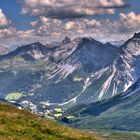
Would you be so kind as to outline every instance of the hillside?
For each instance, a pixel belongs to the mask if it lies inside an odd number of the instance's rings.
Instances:
[[[100,135],[104,138],[100,138],[96,136],[92,136],[87,133],[81,131],[66,127],[58,125],[57,123],[46,120],[30,113],[29,112],[17,109],[15,106],[8,105],[2,102],[0,102],[0,140],[117,140],[128,140],[129,137],[129,140],[139,140],[140,136],[139,133],[131,133],[118,131],[102,130],[104,129],[98,130],[92,130],[88,131],[91,133],[91,132],[97,135]]]
[[[108,100],[106,100],[94,103],[95,104],[85,104],[73,107],[72,108],[68,110],[68,116],[74,116],[71,122],[73,125],[73,127],[84,129],[86,128],[91,129],[92,129],[94,125],[94,128],[119,130],[132,131],[140,131],[140,124],[139,120],[140,116],[140,102],[139,104],[140,98],[140,79],[134,83],[126,92],[120,94],[113,97]],[[74,117],[75,114],[76,117]]]
[[[20,140],[64,140],[103,140],[95,136],[93,136],[93,137],[86,133],[76,130],[62,126],[61,126],[56,123],[45,120],[30,113],[29,112],[17,109],[15,106],[8,105],[4,103],[0,102],[0,139],[5,140],[15,140],[13,139]]]

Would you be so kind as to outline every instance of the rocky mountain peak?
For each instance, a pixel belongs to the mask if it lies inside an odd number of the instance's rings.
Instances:
[[[97,45],[101,45],[102,43],[96,40],[91,37],[77,37],[79,38],[76,38],[72,41],[76,42],[81,43],[91,43]]]
[[[29,61],[41,59],[41,58],[45,57],[45,56],[48,52],[48,48],[43,45],[39,42],[34,42],[36,43],[33,43],[19,47],[13,51],[12,51],[7,54],[1,56],[0,59],[1,60],[9,59],[13,58],[17,56],[20,56],[25,58],[26,55],[26,59],[28,55],[28,58],[32,58],[33,59],[28,59]]]
[[[61,43],[61,45],[67,44],[71,42],[71,40],[67,35]]]
[[[124,43],[121,47],[123,51],[123,53],[124,51],[126,55],[129,54],[135,56],[136,56],[140,55],[140,33],[135,33],[134,36]]]
[[[135,33],[133,38],[140,38],[140,31],[139,33]]]

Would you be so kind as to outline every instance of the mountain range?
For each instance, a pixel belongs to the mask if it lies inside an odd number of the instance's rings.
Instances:
[[[105,44],[88,37],[71,39],[67,37],[61,42],[56,44],[48,44],[44,45],[38,42],[22,46],[6,54],[0,56],[0,97],[4,98],[10,102],[16,103],[36,114],[43,116],[47,118],[63,120],[65,118],[69,119],[69,125],[79,128],[91,128],[95,127],[116,129],[131,130],[139,130],[140,125],[138,121],[140,109],[139,108],[140,104],[138,100],[139,99],[140,87],[139,81],[140,75],[140,33],[135,33],[133,37],[127,40],[124,44],[119,47],[117,47],[109,43]]]

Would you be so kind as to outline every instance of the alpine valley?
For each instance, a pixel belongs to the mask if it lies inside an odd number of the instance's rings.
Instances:
[[[38,42],[22,46],[12,51],[0,55],[0,98],[15,104],[20,108],[24,108],[34,113],[49,119],[61,121],[70,126],[82,129],[91,129],[95,128],[104,129],[110,129],[134,131],[140,131],[140,87],[140,33],[135,33],[133,37],[127,40],[124,44],[119,47],[117,47],[109,43],[104,44],[93,39],[84,37],[80,38],[71,39],[67,37],[61,42],[55,45],[49,44],[44,45]]]

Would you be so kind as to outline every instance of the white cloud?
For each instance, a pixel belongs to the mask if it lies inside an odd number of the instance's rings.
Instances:
[[[0,28],[2,28],[8,25],[10,22],[4,14],[1,8],[0,10]]]
[[[132,34],[140,29],[140,15],[133,12],[126,14],[120,12],[119,17],[116,21],[107,20],[109,19],[103,21],[94,19],[82,18],[77,18],[66,20],[59,19],[61,11],[63,18],[70,16],[76,17],[80,15],[84,16],[91,15],[102,14],[104,13],[113,14],[115,10],[115,7],[121,7],[125,6],[124,0],[94,0],[94,4],[92,0],[81,0],[77,1],[73,0],[23,0],[24,2],[23,13],[27,13],[31,12],[34,16],[35,15],[39,16],[37,20],[30,23],[32,27],[32,30],[23,31],[19,31],[9,25],[9,21],[3,13],[0,8],[0,26],[5,26],[0,29],[0,39],[1,45],[6,46],[11,46],[15,44],[24,44],[39,41],[45,43],[50,42],[54,40],[62,40],[66,36],[73,38],[78,37],[89,36],[99,40],[105,41],[124,40],[128,39]],[[50,15],[57,18],[50,18],[49,19]]]
[[[23,0],[21,1],[23,4],[22,13],[25,14],[32,13],[32,15],[40,16],[44,16],[54,18],[75,18],[87,16],[91,16],[101,14],[112,14],[114,13],[116,8],[122,8],[126,6],[126,3],[122,0],[76,0],[78,1],[72,0]]]
[[[51,38],[55,40],[56,38],[52,35],[58,33],[57,38],[61,39],[65,37],[64,36],[76,37],[83,36],[90,36],[100,40],[106,41],[125,40],[129,38],[134,32],[138,32],[140,29],[140,15],[135,14],[134,12],[131,12],[127,14],[121,13],[119,15],[119,19],[115,21],[107,20],[101,21],[94,19],[83,19],[85,18],[78,19],[62,22],[62,21],[57,19],[53,19],[42,17],[40,19],[37,24],[38,25],[35,32],[37,35],[37,33],[41,35],[42,36],[46,36]]]
[[[121,25],[119,25],[123,27],[122,28],[129,32],[130,31],[136,31],[140,29],[140,14],[138,14],[138,15],[133,12],[131,12],[127,14],[121,13],[120,14],[120,21]]]
[[[105,0],[100,0],[102,1],[99,1],[101,6],[108,7],[120,7],[126,5],[124,1],[122,0],[107,0],[109,1]]]
[[[11,27],[8,28],[0,29],[0,37],[9,37],[14,35],[15,33],[16,35],[16,29]]]
[[[140,29],[140,15],[133,12],[127,13],[129,14],[120,13],[118,20],[114,21],[108,20],[101,21],[94,19],[84,19],[84,18],[66,21],[62,21],[58,19],[53,19],[42,16],[36,21],[31,22],[33,28],[32,30],[22,31],[18,31],[14,28],[8,27],[10,28],[1,29],[0,32],[0,40],[4,46],[4,43],[6,46],[14,44],[24,44],[39,41],[43,43],[47,43],[53,41],[61,40],[66,36],[73,38],[87,36],[89,36],[102,41],[113,41],[126,40],[134,34],[134,32],[138,32]],[[4,40],[4,42],[1,41]]]
[[[37,21],[34,21],[30,23],[32,27],[35,27],[37,23]]]
[[[72,21],[70,21],[66,23],[64,28],[66,29],[64,30],[70,30],[74,27],[75,23]]]

